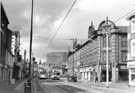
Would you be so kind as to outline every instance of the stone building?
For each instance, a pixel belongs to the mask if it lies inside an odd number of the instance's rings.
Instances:
[[[129,70],[129,87],[131,85],[135,86],[135,13],[130,14],[127,18],[127,19],[129,22],[129,26],[128,29],[129,27],[128,32],[128,62],[127,66]]]
[[[13,66],[14,56],[11,52],[11,41],[12,31],[8,29],[9,20],[8,19],[5,11],[3,6],[1,2],[0,3],[0,10],[1,8],[0,13],[1,11],[0,16],[0,88],[2,88],[8,85],[9,83],[10,85],[10,80],[12,77],[12,70]]]
[[[103,34],[103,31],[106,30],[104,26],[106,19],[99,24],[98,30],[95,30],[93,23],[91,23],[91,25],[88,30],[88,39],[78,46],[74,52],[72,51],[68,53],[68,69],[70,74],[73,75],[73,74],[80,78],[77,79],[85,80],[89,80],[93,81],[95,80],[95,76],[98,76],[98,81],[106,81],[106,41],[106,35]],[[126,67],[127,61],[127,27],[123,26],[120,26],[116,27],[114,23],[112,21],[108,20],[108,22],[111,26],[109,27],[112,28],[108,30],[110,34],[108,40],[109,40],[108,44],[109,60],[109,81],[117,82],[121,80],[128,80],[128,72]],[[77,70],[74,69],[78,68],[77,69]],[[73,64],[74,62],[74,66]]]

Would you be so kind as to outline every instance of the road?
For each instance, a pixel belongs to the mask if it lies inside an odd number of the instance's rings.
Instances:
[[[39,84],[41,88],[40,89],[40,93],[91,93],[86,90],[72,86],[60,83],[65,81],[60,80],[56,80],[46,79],[42,79],[44,80],[39,80]]]

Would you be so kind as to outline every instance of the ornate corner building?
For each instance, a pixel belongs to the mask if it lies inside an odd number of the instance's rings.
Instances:
[[[76,47],[75,51],[70,51],[68,54],[68,71],[70,75],[76,75],[78,79],[82,80],[95,81],[95,77],[97,74],[98,78],[98,82],[102,82],[101,81],[105,82],[106,80],[106,59],[107,55],[106,52],[108,48],[108,65],[109,71],[108,75],[109,81],[115,82],[128,80],[128,70],[126,64],[127,66],[127,30],[128,30],[126,26],[118,26],[116,27],[114,23],[112,21],[108,20],[107,19],[109,26],[111,27],[107,28],[103,25],[106,23],[106,19],[99,24],[98,30],[95,30],[93,23],[92,21],[91,24],[88,29],[88,39],[81,44],[80,43],[78,47]],[[108,34],[109,32],[108,43],[108,47],[107,49],[106,36],[107,35],[103,34],[103,31],[107,31]]]

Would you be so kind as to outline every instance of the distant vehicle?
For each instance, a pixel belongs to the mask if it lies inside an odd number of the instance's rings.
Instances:
[[[40,79],[47,79],[47,75],[41,74],[39,76]]]
[[[72,82],[77,82],[77,76],[67,76],[67,81]]]
[[[47,75],[45,71],[41,71],[39,74],[39,79],[47,79]]]
[[[60,80],[60,72],[52,72],[51,77],[53,80]]]

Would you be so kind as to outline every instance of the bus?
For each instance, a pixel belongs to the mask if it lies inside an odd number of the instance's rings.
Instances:
[[[47,76],[46,71],[40,71],[39,74],[39,79],[47,79]]]

